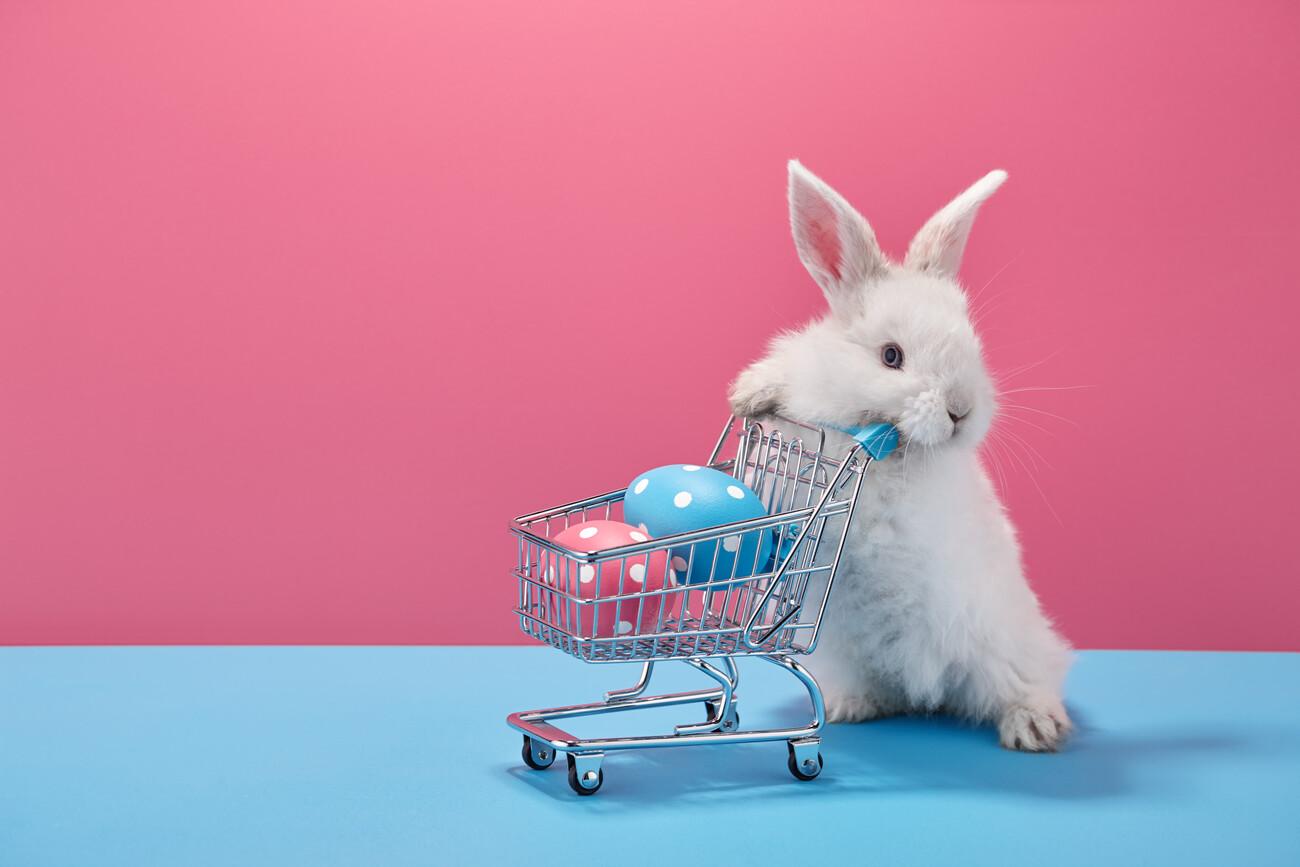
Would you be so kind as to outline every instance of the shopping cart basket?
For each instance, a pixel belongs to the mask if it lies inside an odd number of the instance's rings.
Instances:
[[[699,744],[787,741],[789,771],[800,780],[813,780],[823,769],[819,734],[824,721],[824,701],[815,679],[794,657],[812,653],[867,466],[888,456],[898,443],[898,433],[886,423],[848,431],[854,443],[840,455],[827,454],[827,430],[784,419],[778,425],[730,418],[706,463],[746,483],[764,502],[768,515],[589,554],[556,545],[551,539],[570,525],[590,520],[622,520],[622,490],[519,517],[511,525],[518,542],[518,618],[524,633],[589,663],[643,662],[636,684],[608,692],[601,702],[513,713],[506,722],[523,734],[523,760],[531,769],[546,769],[561,751],[567,755],[569,785],[580,795],[594,794],[603,784],[602,762],[606,751]],[[813,717],[805,727],[742,730],[737,710],[738,656],[760,658],[788,672],[807,689]],[[676,725],[671,733],[591,739],[579,738],[552,724],[560,719],[703,702],[707,719]],[[656,661],[679,660],[714,680],[714,687],[688,692],[645,696]],[[619,572],[617,594],[579,594],[578,575],[612,565]],[[599,628],[598,606],[654,606],[652,616],[614,617],[624,631],[612,636]],[[712,556],[711,569],[703,583],[676,582],[676,574],[696,576],[695,557]],[[623,581],[636,564],[646,571],[666,562],[662,581]],[[769,532],[775,544],[738,546],[738,538]],[[752,564],[741,563],[741,556],[719,558],[719,550],[754,551]],[[756,561],[769,547],[772,553],[765,564]]]

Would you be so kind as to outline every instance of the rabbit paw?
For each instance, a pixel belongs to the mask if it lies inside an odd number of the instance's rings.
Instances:
[[[866,721],[887,715],[879,703],[870,696],[862,694],[827,694],[825,700],[827,723],[853,723]]]
[[[1002,714],[998,723],[1001,745],[1008,749],[1030,752],[1050,752],[1058,750],[1063,744],[1072,730],[1072,724],[1063,707],[1056,701],[1045,701],[1040,703],[1030,702],[1010,706]]]
[[[760,362],[748,368],[741,373],[731,387],[729,398],[733,411],[738,417],[756,418],[779,413],[782,404],[781,387],[769,365]]]

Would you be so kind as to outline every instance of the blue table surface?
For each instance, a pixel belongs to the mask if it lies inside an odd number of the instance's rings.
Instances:
[[[635,679],[636,667],[587,665],[545,648],[12,648],[0,649],[0,865],[157,865],[704,864],[712,863],[997,864],[1300,864],[1300,654],[1084,652],[1070,678],[1068,700],[1080,732],[1060,755],[1022,755],[1001,750],[992,731],[940,719],[896,719],[824,730],[825,773],[816,782],[798,783],[787,773],[783,743],[613,752],[605,759],[605,787],[593,798],[577,798],[566,785],[563,760],[543,773],[522,766],[519,736],[503,724],[508,711],[582,702]],[[807,718],[797,686],[773,666],[742,663],[741,718],[746,727]],[[579,733],[655,732],[703,713],[696,705],[586,720]],[[685,667],[668,665],[657,683],[671,690],[707,683]]]

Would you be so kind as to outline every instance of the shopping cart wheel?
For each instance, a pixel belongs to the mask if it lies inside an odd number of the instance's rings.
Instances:
[[[739,730],[739,716],[738,712],[734,710],[734,704],[730,717],[722,721],[716,731],[725,732],[730,732]],[[716,702],[710,701],[704,701],[707,717],[710,721],[715,718],[718,712],[718,707]]]
[[[591,754],[576,756],[570,752],[567,756],[569,785],[578,795],[587,796],[595,794],[603,784],[603,769],[599,766],[604,754]]]
[[[555,761],[556,751],[547,744],[539,744],[526,734],[523,738],[522,759],[531,768],[535,770],[544,770],[550,767]]]
[[[804,781],[812,780],[818,777],[823,769],[824,763],[819,750],[819,741],[789,741],[788,746],[788,767],[792,775],[798,779]]]

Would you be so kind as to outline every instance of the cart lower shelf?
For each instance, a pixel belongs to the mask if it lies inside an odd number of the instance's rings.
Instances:
[[[823,767],[819,734],[825,718],[822,694],[813,676],[792,657],[783,655],[758,655],[749,658],[761,659],[780,667],[798,680],[807,691],[812,709],[812,721],[801,727],[745,730],[741,727],[738,704],[739,671],[733,658],[723,657],[717,665],[705,659],[679,660],[713,679],[719,685],[709,689],[645,696],[656,662],[644,662],[638,682],[629,688],[609,692],[601,702],[517,712],[507,717],[507,724],[523,734],[522,759],[534,771],[550,768],[559,753],[566,753],[569,785],[578,795],[594,795],[604,782],[603,761],[607,751],[734,743],[781,741],[787,742],[787,765],[794,778],[805,781],[817,778]],[[580,717],[701,703],[705,710],[704,721],[678,724],[671,733],[603,738],[581,738],[554,725],[552,721]]]

